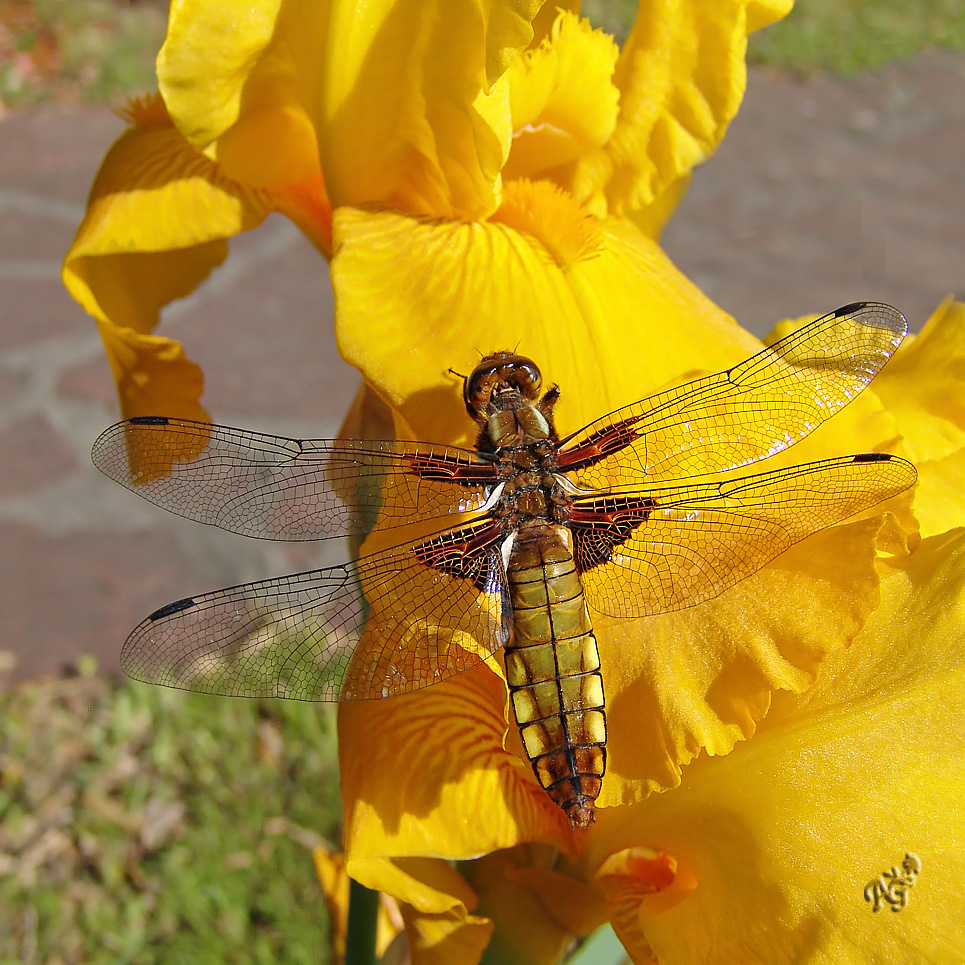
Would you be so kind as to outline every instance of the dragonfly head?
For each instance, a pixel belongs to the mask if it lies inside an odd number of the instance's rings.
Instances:
[[[483,358],[464,381],[464,399],[469,416],[478,421],[485,420],[493,411],[504,409],[517,409],[537,398],[542,382],[540,371],[533,361],[525,357],[507,352],[497,352]]]

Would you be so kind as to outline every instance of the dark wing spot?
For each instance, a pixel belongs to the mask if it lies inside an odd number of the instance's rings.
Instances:
[[[168,425],[170,420],[166,417],[156,416],[143,416],[139,417],[133,417],[128,420],[128,424],[133,425],[160,426]]]
[[[195,606],[195,600],[192,598],[185,598],[166,605],[158,609],[149,615],[147,619],[151,621],[155,621],[185,610]]]
[[[855,302],[838,308],[833,313],[833,317],[842,317],[854,314],[865,308],[868,303],[866,302]]]

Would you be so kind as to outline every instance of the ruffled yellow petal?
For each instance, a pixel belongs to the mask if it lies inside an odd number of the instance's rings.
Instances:
[[[322,48],[326,39],[328,4],[263,0],[252,3],[182,0],[171,4],[167,37],[158,57],[158,83],[176,125],[195,148],[218,160],[227,175],[253,186],[276,189],[317,178],[320,174],[314,120]]]
[[[487,855],[477,861],[464,863],[461,868],[480,897],[478,914],[492,918],[495,928],[488,952],[494,960],[509,965],[555,965],[575,938],[587,935],[606,920],[606,907],[599,889],[552,866],[559,854],[552,849],[542,846],[522,846]]]
[[[626,212],[629,219],[645,234],[654,239],[659,239],[665,226],[688,190],[693,172],[688,172],[670,182],[655,194],[653,200],[643,208]]]
[[[920,516],[923,534],[932,535],[965,524],[965,304],[948,297],[935,311],[919,335],[909,338],[876,383],[876,390],[894,416],[902,434],[906,450],[918,467],[920,476],[916,500],[916,513]]]
[[[337,302],[337,332],[344,355],[360,368],[417,437],[469,445],[475,432],[458,399],[462,381],[446,372],[450,364],[465,374],[479,355],[509,346],[540,361],[548,384],[560,382],[563,392],[556,420],[562,434],[657,387],[691,375],[681,367],[701,361],[700,371],[726,366],[757,348],[677,276],[656,245],[620,222],[592,219],[553,184],[515,182],[497,223],[469,225],[427,223],[392,215],[340,210],[333,273]],[[610,757],[601,806],[637,801],[649,790],[675,785],[681,765],[703,749],[725,755],[737,741],[752,735],[774,689],[804,690],[828,652],[853,640],[877,602],[876,551],[905,552],[905,533],[914,529],[906,498],[893,506],[899,517],[879,517],[820,535],[707,606],[641,621],[595,618],[608,695]],[[884,446],[898,438],[892,420],[872,396],[856,415],[802,455],[798,447],[782,461],[792,463]],[[521,758],[517,733],[511,728],[506,744]],[[394,252],[408,252],[402,269]],[[420,319],[419,335],[413,336],[412,318]],[[488,333],[489,343],[476,343],[480,332]],[[556,320],[547,331],[542,319]]]
[[[513,138],[512,150],[503,172],[504,178],[551,176],[553,169],[570,164],[580,157],[602,147],[616,124],[619,93],[611,80],[619,50],[613,39],[601,31],[592,29],[588,22],[566,12],[560,13],[550,33],[537,48],[528,51],[515,61],[508,73],[511,97]]]
[[[454,8],[449,0],[366,3],[265,0],[253,5],[234,1],[220,4],[183,0],[172,5],[168,36],[159,59],[159,82],[177,123],[194,145],[216,157],[230,175],[253,185],[279,190],[290,184],[315,183],[323,173],[327,196],[334,205],[378,203],[415,213],[474,218],[491,212],[499,202],[499,173],[508,152],[511,129],[507,86],[499,78],[532,37],[531,22],[540,0],[481,0]]]
[[[676,786],[681,767],[703,750],[714,757],[729,754],[737,743],[752,736],[775,691],[801,692],[811,685],[828,654],[851,643],[879,602],[878,579],[875,567],[876,545],[894,540],[893,520],[877,517],[827,530],[803,542],[717,598],[701,606],[642,620],[621,620],[594,615],[607,695],[608,765],[599,806],[634,803],[650,791]]]
[[[551,183],[510,182],[496,223],[429,222],[390,213],[343,209],[336,212],[332,274],[336,300],[336,335],[342,356],[358,368],[418,437],[472,445],[475,433],[461,399],[462,380],[447,370],[467,373],[483,354],[508,347],[531,357],[541,366],[546,384],[560,383],[562,393],[556,424],[564,435],[615,408],[692,374],[725,367],[758,349],[759,344],[681,275],[658,246],[623,221],[592,219]]]
[[[324,175],[335,205],[378,203],[411,213],[472,218],[488,216],[499,203],[499,174],[508,153],[511,131],[507,85],[499,79],[511,59],[531,41],[530,22],[540,4],[534,0],[467,2],[454,9],[450,0],[406,0],[400,3],[346,4],[337,6],[326,50],[318,126]]]
[[[921,531],[924,536],[934,535],[945,532],[950,528],[965,525],[965,449],[942,459],[924,461],[918,464],[919,482],[916,490],[915,513],[920,522]]]
[[[567,187],[596,214],[627,214],[657,203],[665,212],[674,197],[682,195],[681,179],[714,151],[741,102],[746,82],[745,53],[748,33],[788,14],[792,0],[729,0],[711,5],[698,0],[651,2],[640,2],[636,23],[622,51],[613,80],[620,93],[620,114],[615,131],[601,150],[579,161]],[[643,218],[640,225],[662,223],[667,214],[659,219]]]
[[[434,858],[416,857],[391,860],[384,858],[354,858],[349,855],[348,867],[352,877],[371,888],[383,891],[397,900],[404,923],[412,962],[416,965],[476,965],[492,936],[493,925],[488,919],[471,913],[478,903],[478,897],[462,876],[448,862]]]
[[[200,369],[186,360],[179,343],[151,334],[166,303],[189,294],[227,255],[227,237],[258,225],[270,211],[267,196],[227,180],[213,163],[198,155],[171,124],[159,99],[133,103],[129,115],[133,125],[110,149],[92,187],[87,212],[64,263],[63,278],[68,291],[97,319],[117,386],[124,416],[159,414],[199,419],[207,418],[199,403],[202,385]]]
[[[346,852],[352,861],[416,855],[467,858],[527,841],[554,840],[563,845],[568,833],[563,816],[536,783],[528,764],[503,751],[503,740],[507,727],[504,715],[505,693],[503,680],[482,666],[410,696],[385,700],[344,703],[339,708],[339,748],[345,817]],[[375,885],[407,901],[412,900],[382,883]],[[364,881],[356,871],[362,866],[350,865],[350,875]]]
[[[685,770],[680,788],[634,807],[605,812],[583,856],[587,869],[598,868],[608,856],[629,847],[646,847],[669,855],[695,877],[696,889],[684,900],[657,914],[640,903],[637,935],[620,934],[641,961],[650,947],[663,962],[807,961],[838,963],[881,961],[958,961],[965,947],[965,924],[960,913],[959,884],[965,877],[965,813],[959,804],[965,780],[965,725],[961,714],[965,693],[965,534],[961,530],[924,541],[917,553],[882,564],[882,601],[853,645],[830,654],[815,685],[802,695],[778,694],[756,736],[719,761],[702,757]],[[907,906],[893,913],[885,901],[873,912],[877,878],[902,865],[908,852],[920,858],[921,868],[907,894]]]
[[[919,334],[908,338],[876,384],[879,394],[898,420],[910,459],[919,462],[944,458],[965,448],[965,304],[948,297],[937,309]]]

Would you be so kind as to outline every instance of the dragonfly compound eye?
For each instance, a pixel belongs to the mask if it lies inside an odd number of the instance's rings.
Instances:
[[[485,418],[496,395],[513,394],[525,401],[537,398],[541,384],[541,374],[536,364],[528,358],[506,352],[498,352],[484,358],[466,379],[464,385],[464,399],[467,410],[474,419]]]

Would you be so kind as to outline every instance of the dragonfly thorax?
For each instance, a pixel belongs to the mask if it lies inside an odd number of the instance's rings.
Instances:
[[[506,481],[501,492],[499,500],[493,512],[505,532],[510,532],[527,523],[536,522],[565,523],[568,518],[571,498],[564,488],[558,475],[548,472],[521,472]]]
[[[551,434],[550,422],[534,405],[527,405],[518,409],[496,411],[487,420],[484,431],[493,451],[508,447],[524,446],[549,439]]]
[[[494,511],[505,533],[529,522],[538,521],[563,524],[567,519],[572,498],[564,477],[558,471],[558,447],[551,426],[534,405],[513,412],[496,413],[489,422],[499,422],[498,428],[505,428],[505,434],[497,437],[508,440],[509,444],[495,446],[495,453],[502,483],[499,499]]]

